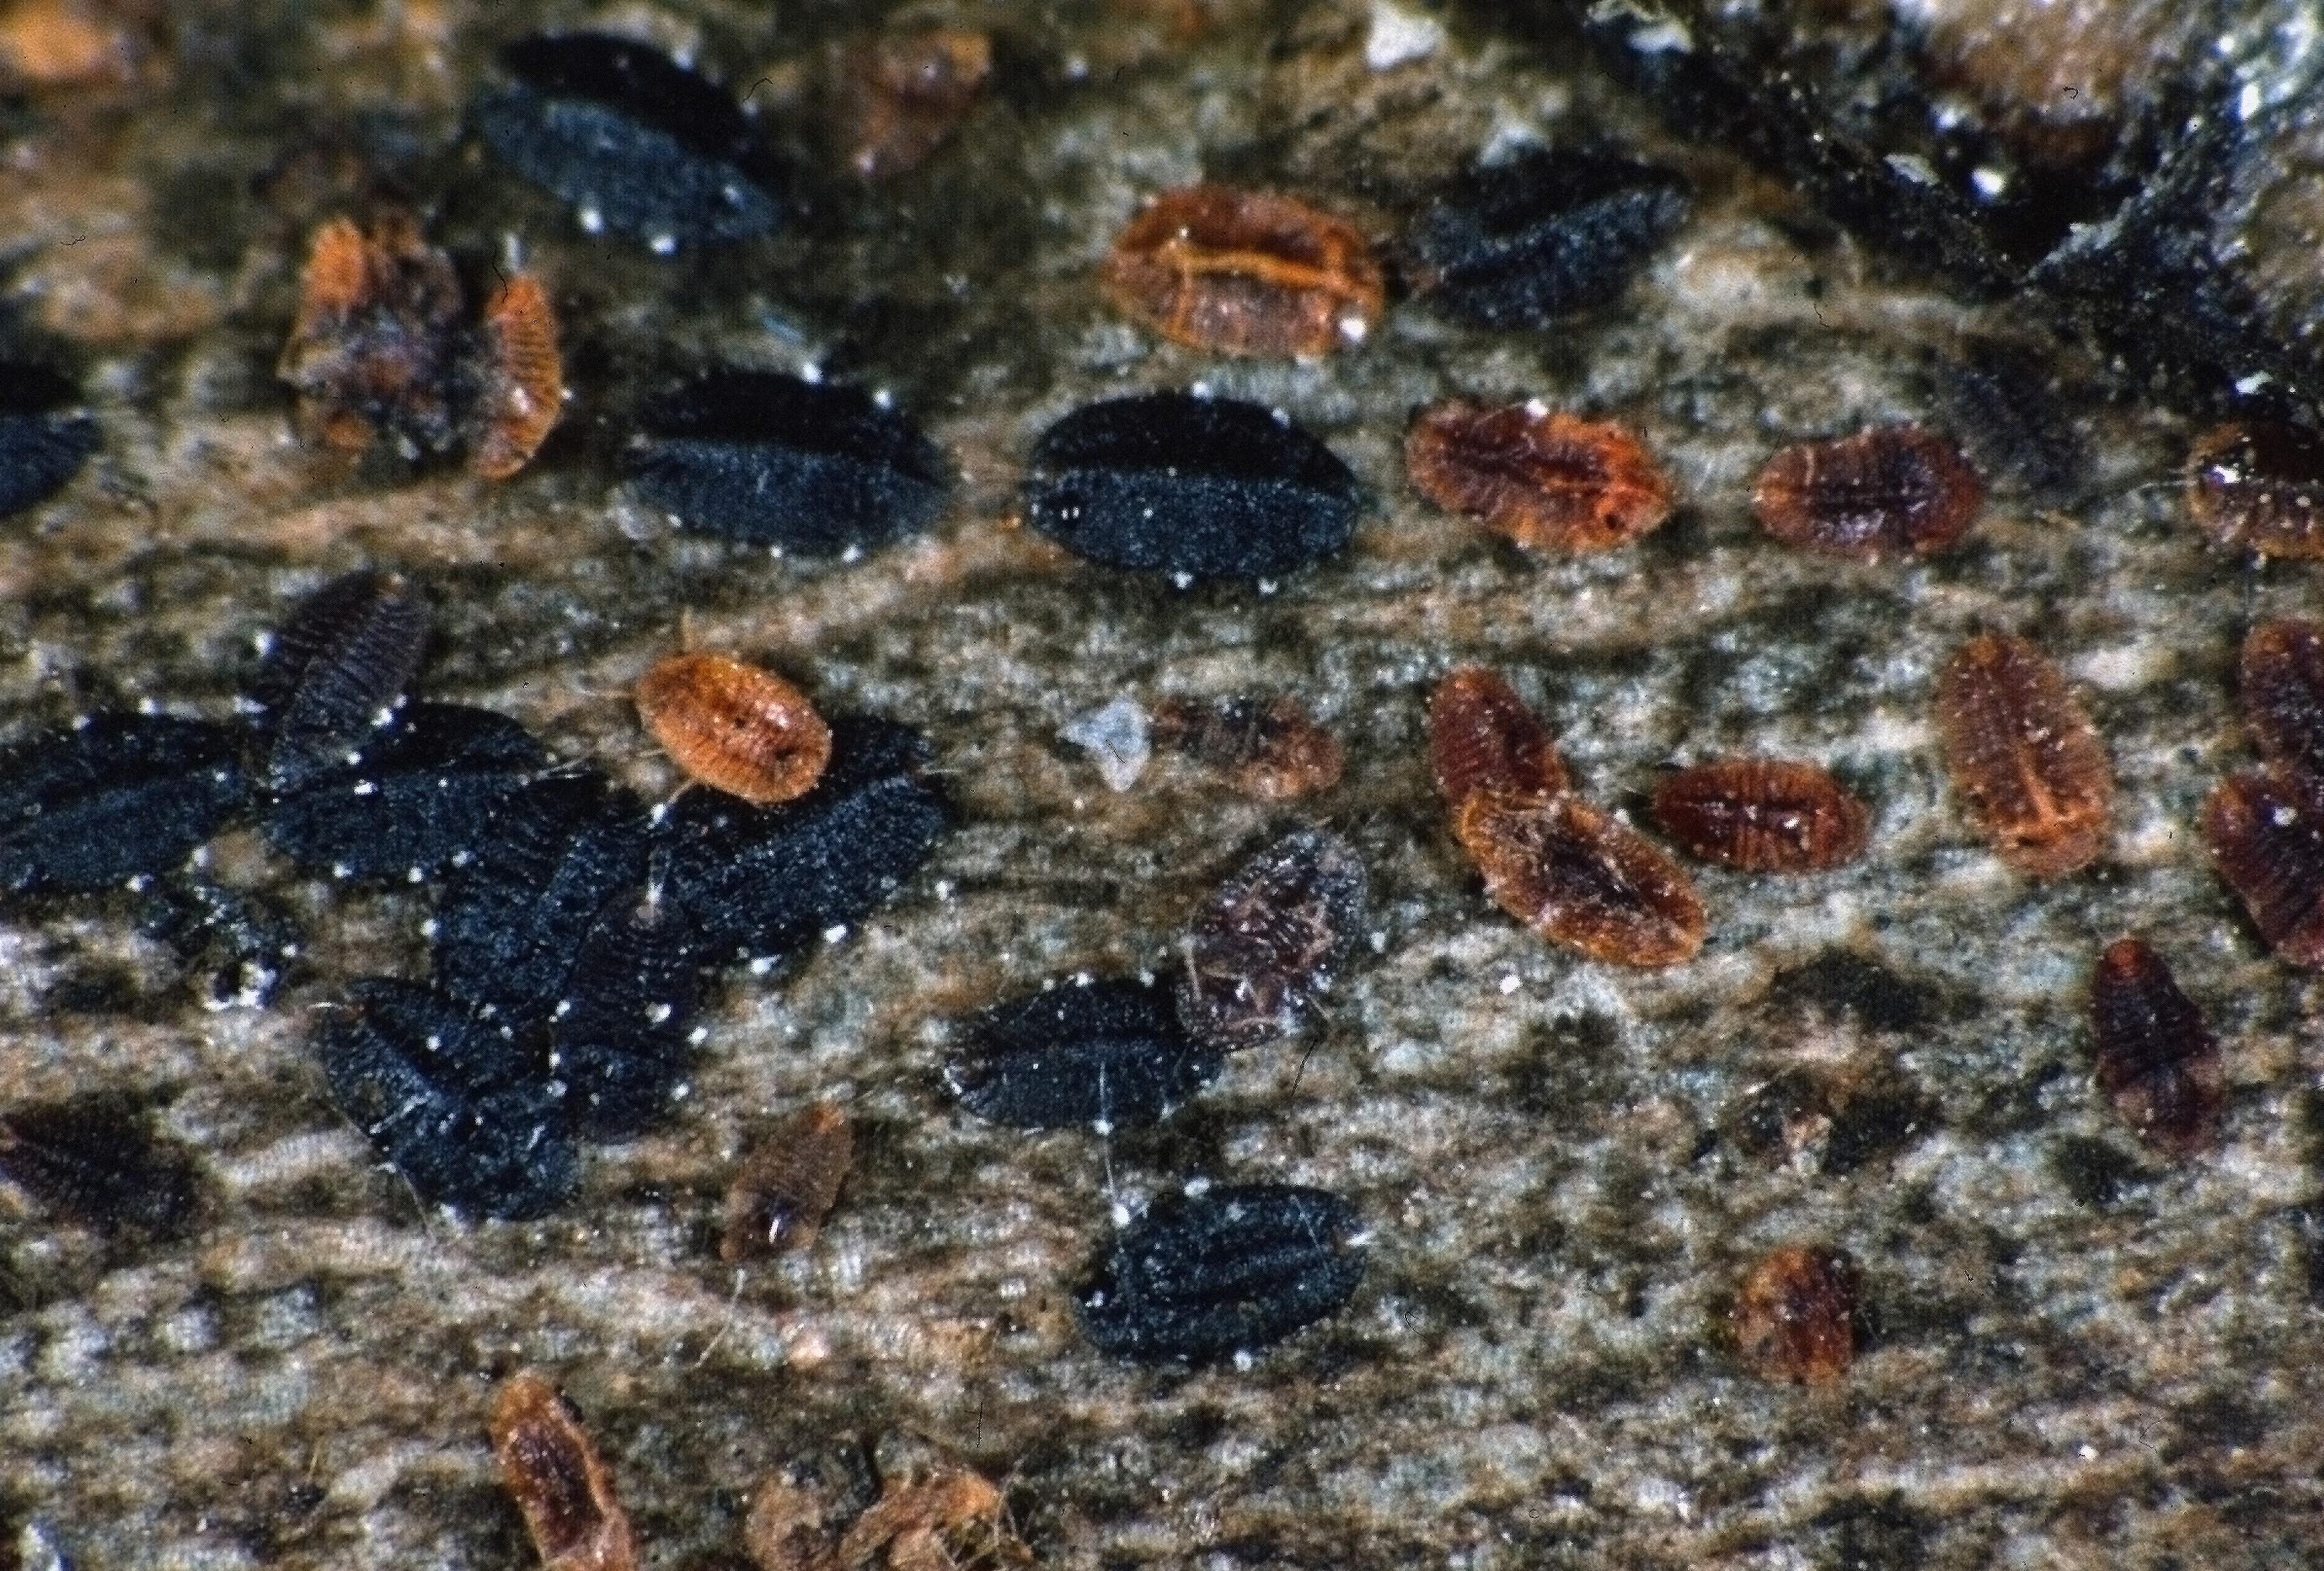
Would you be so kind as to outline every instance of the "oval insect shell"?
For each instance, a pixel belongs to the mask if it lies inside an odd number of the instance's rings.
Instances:
[[[1827,1383],[1842,1376],[1853,1362],[1858,1345],[1859,1278],[1854,1263],[1841,1252],[1789,1244],[1768,1252],[1743,1278],[1729,1313],[1729,1329],[1739,1358],[1764,1378],[1809,1384]]]
[[[2324,775],[2324,625],[2302,619],[2278,619],[2254,626],[2246,638],[2239,659],[2237,687],[2239,703],[2255,745],[2267,762],[2312,776]]]
[[[1661,781],[1653,797],[1653,815],[1666,832],[1694,855],[1748,872],[1800,873],[1827,870],[1852,861],[1863,853],[1869,833],[1869,810],[1821,767],[1803,762],[1742,757],[1719,760],[1681,771]]]
[[[1406,470],[1416,488],[1437,505],[1470,517],[1530,550],[1582,554],[1613,550],[1656,529],[1674,509],[1673,486],[1641,441],[1618,422],[1587,419],[1527,403],[1493,408],[1456,401],[1424,410],[1406,434]]]
[[[2035,645],[2015,636],[1984,633],[1960,647],[1940,671],[1937,681],[1938,718],[1949,773],[1982,831],[2004,862],[2036,878],[2075,873],[2098,856],[2107,838],[2112,799],[2111,765],[2107,750],[2054,664]]]
[[[2324,440],[2307,429],[2282,422],[2256,420],[2248,423],[2222,425],[2206,433],[2191,448],[2187,463],[2188,504],[2195,522],[2223,546],[2299,559],[2324,557]]]
[[[813,787],[831,758],[830,729],[801,690],[775,674],[722,654],[693,653],[667,657],[650,670],[637,686],[636,701],[645,725],[690,779],[759,806],[797,799]]]
[[[1107,259],[1102,278],[1107,297],[1123,312],[1173,342],[1219,354],[1316,357],[1344,343],[1359,342],[1380,317],[1386,297],[1382,268],[1362,235],[1344,221],[1290,198],[1212,183],[1162,193],[1121,232]]]
[[[2276,955],[2298,966],[2324,969],[2324,781],[2291,770],[2240,772],[2218,784],[2204,806],[2201,828],[2215,865],[2243,901],[2255,927]]]
[[[1885,554],[1934,555],[1956,544],[1973,523],[1984,502],[1984,483],[1973,466],[1950,442],[1914,424],[1873,427],[1847,438],[1794,445],[1779,450],[1760,472],[1752,498],[1754,514],[1768,534],[1787,545],[1824,554],[1868,560]]]
[[[1480,667],[1463,667],[1448,673],[1431,694],[1428,707],[1430,763],[1439,790],[1448,807],[1456,810],[1474,790],[1486,788],[1554,795],[1569,789],[1569,775],[1547,733],[1510,685],[1498,674]]]
[[[1485,879],[1488,892],[1505,910],[1545,936],[1600,961],[1641,967],[1665,966],[1690,959],[1702,946],[1707,920],[1702,902],[1683,871],[1657,847],[1616,819],[1568,793],[1555,796],[1482,788],[1471,792],[1455,815],[1455,833]]]
[[[2214,1138],[2227,1084],[2219,1047],[2198,1005],[2179,987],[2166,962],[2144,940],[2131,936],[2107,947],[2092,975],[2089,1002],[2098,1087],[2144,1141],[2170,1155],[2184,1157],[2200,1151]]]

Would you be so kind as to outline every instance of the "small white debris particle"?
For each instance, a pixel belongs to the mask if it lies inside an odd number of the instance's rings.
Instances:
[[[1434,17],[1414,14],[1384,0],[1373,0],[1364,54],[1369,69],[1381,73],[1433,54],[1444,42],[1444,29]]]
[[[825,928],[821,934],[825,944],[837,944],[846,938],[850,929],[847,924],[840,923]]]
[[[1499,984],[1499,992],[1505,996],[1515,993],[1521,987],[1521,979],[1517,974],[1511,973],[1503,976]]]
[[[1117,792],[1130,790],[1142,775],[1151,757],[1148,717],[1142,707],[1126,694],[1098,708],[1074,718],[1060,733],[1062,739],[1091,754],[1106,786]]]
[[[1971,183],[1979,195],[1987,200],[1997,199],[2007,189],[2010,179],[2006,171],[1988,166],[1980,166],[1972,171],[1970,177]]]

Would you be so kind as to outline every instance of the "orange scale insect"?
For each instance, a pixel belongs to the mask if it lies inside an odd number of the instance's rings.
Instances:
[[[813,788],[829,762],[832,747],[830,729],[803,692],[779,676],[732,658],[714,653],[686,653],[665,658],[650,670],[637,685],[636,700],[643,724],[691,780],[760,806],[791,800]]]

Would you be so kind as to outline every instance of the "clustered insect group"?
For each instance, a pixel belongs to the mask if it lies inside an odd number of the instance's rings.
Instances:
[[[650,670],[637,694],[644,723],[698,787],[652,809],[490,711],[410,701],[428,637],[425,602],[400,579],[359,574],[315,595],[273,642],[244,726],[113,713],[13,748],[0,770],[0,882],[17,893],[93,892],[164,873],[226,824],[250,817],[296,866],[355,884],[410,883],[435,890],[430,980],[361,979],[316,1044],[336,1100],[421,1195],[493,1216],[538,1214],[570,1189],[576,1138],[632,1134],[664,1111],[693,1048],[700,976],[857,919],[918,867],[950,820],[917,735],[873,719],[824,719],[788,680],[719,654],[684,653]],[[1128,318],[1177,343],[1217,355],[1322,357],[1362,343],[1388,310],[1391,269],[1436,310],[1489,329],[1530,328],[1607,305],[1689,215],[1687,189],[1669,172],[1603,152],[1537,151],[1462,174],[1425,208],[1387,260],[1354,225],[1284,195],[1205,183],[1159,196],[1115,240],[1097,287]],[[1225,1056],[1301,1031],[1362,929],[1366,870],[1346,841],[1302,826],[1253,855],[1185,926],[1176,979],[1080,977],[1001,1003],[960,1027],[945,1083],[969,1114],[1010,1128],[1130,1127],[1163,1118],[1219,1077]],[[471,323],[457,273],[405,214],[318,232],[282,369],[318,440],[352,452],[383,434],[413,457],[464,448],[479,476],[513,476],[550,435],[564,390],[548,292],[530,273],[503,281]],[[1229,398],[1155,390],[1076,408],[1031,444],[1021,494],[1028,526],[1090,562],[1171,577],[1272,581],[1347,549],[1365,498],[1350,467],[1282,411]],[[640,42],[572,32],[519,40],[473,112],[476,132],[505,165],[576,209],[582,229],[639,238],[655,254],[768,234],[788,209],[786,177],[728,92]],[[953,492],[946,456],[884,398],[767,370],[705,368],[647,404],[622,463],[632,492],[686,527],[775,550],[848,557],[929,528]],[[1472,666],[1445,674],[1428,700],[1430,762],[1453,833],[1495,904],[1553,941],[1609,964],[1668,966],[1700,951],[1711,914],[1683,866],[1574,782],[1546,731],[1503,676]],[[1090,1341],[1129,1359],[1207,1361],[1248,1353],[1345,1305],[1363,1273],[1360,1220],[1342,1197],[1294,1185],[1197,1181],[1151,1206],[1100,1249],[1074,1295]],[[2031,877],[2070,875],[2104,849],[2113,789],[2106,747],[2052,661],[2030,642],[1997,632],[1969,640],[1938,674],[1934,713],[1954,789],[1997,855]],[[1414,490],[1531,551],[1617,550],[1662,525],[1681,499],[1645,442],[1619,423],[1528,401],[1419,410],[1403,446]],[[2268,942],[2295,964],[2324,965],[2324,633],[2271,623],[2245,649],[2242,699],[2267,768],[2224,781],[2204,814],[2210,851]],[[1939,555],[1964,539],[1983,506],[1984,479],[1950,440],[1917,425],[1891,423],[1774,453],[1751,489],[1753,516],[1784,547],[1861,560]],[[1672,772],[1651,793],[1654,820],[1691,855],[1755,874],[1814,874],[1865,855],[1872,815],[1837,777],[1809,761],[1735,755]],[[2153,948],[2125,938],[2092,973],[2098,1085],[2143,1138],[2183,1155],[2212,1138],[2224,1088],[2219,1047]],[[2234,426],[2204,437],[2190,461],[2192,513],[2222,542],[2282,555],[2324,556],[2324,446],[2293,428]],[[991,73],[989,44],[941,30],[847,60],[846,159],[869,179],[928,156]],[[1748,1364],[1795,1380],[1838,1377],[1858,1345],[1858,1271],[1843,1254],[1799,1243],[1766,1254],[1733,1296],[1732,1340]],[[1341,745],[1286,698],[1164,705],[1155,735],[1268,800],[1326,790],[1344,767]],[[853,1149],[844,1112],[818,1103],[751,1156],[728,1198],[721,1252],[730,1260],[807,1243],[835,1201]],[[526,1376],[506,1388],[493,1428],[504,1457],[540,1454],[564,1482],[517,1487],[545,1556],[615,1564],[576,1534],[629,1539],[617,1506],[570,1520],[570,1500],[611,1493],[553,1392]],[[97,444],[67,385],[22,369],[0,381],[0,512],[15,512],[61,486]],[[805,1566],[844,1552],[774,1508],[752,1533]],[[42,1189],[26,1128],[0,1125],[0,1172]]]

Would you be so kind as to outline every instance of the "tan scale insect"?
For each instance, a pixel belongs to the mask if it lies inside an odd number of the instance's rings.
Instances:
[[[635,700],[644,725],[691,780],[760,806],[794,799],[814,787],[830,760],[831,731],[804,692],[771,672],[723,654],[695,652],[665,657],[648,670],[636,686]]]

